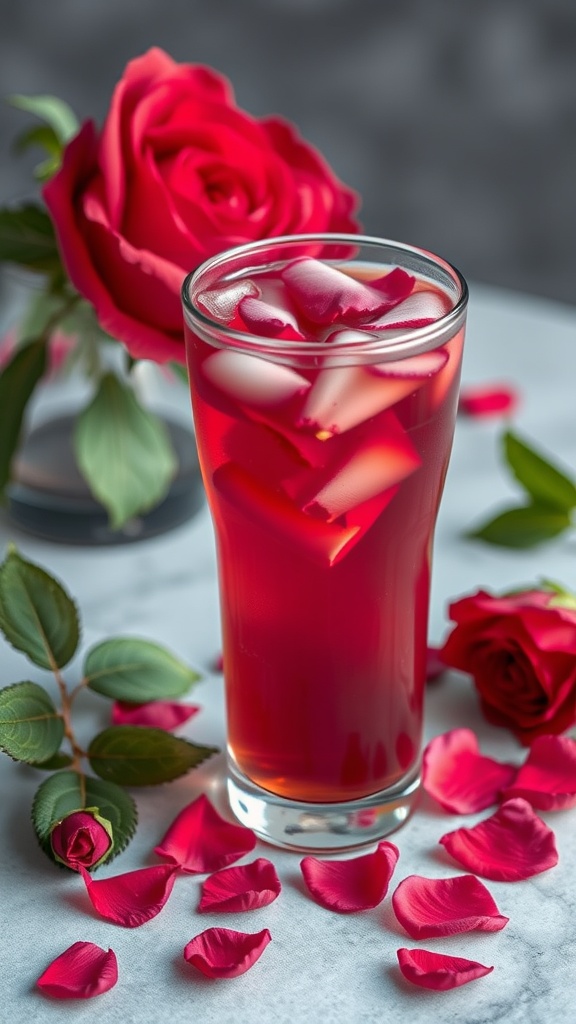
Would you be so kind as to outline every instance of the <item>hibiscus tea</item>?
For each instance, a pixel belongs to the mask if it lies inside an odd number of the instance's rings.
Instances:
[[[407,246],[353,236],[286,237],[245,246],[213,258],[187,279],[184,288],[186,344],[198,449],[216,536],[222,621],[231,804],[238,818],[272,843],[304,849],[344,849],[373,841],[402,824],[413,806],[419,781],[433,532],[451,447],[457,404],[467,296],[466,284],[456,270],[439,258]]]

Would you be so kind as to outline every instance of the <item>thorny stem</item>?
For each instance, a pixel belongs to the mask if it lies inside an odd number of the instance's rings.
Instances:
[[[73,690],[68,691],[66,684],[57,666],[53,665],[53,670],[61,697],[61,715],[64,725],[64,733],[70,745],[73,759],[70,769],[78,773],[82,797],[85,798],[85,775],[82,764],[85,753],[76,740],[72,725],[71,714],[73,701],[86,684],[88,680],[84,679]]]

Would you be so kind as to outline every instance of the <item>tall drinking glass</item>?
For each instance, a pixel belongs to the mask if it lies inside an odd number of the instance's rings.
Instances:
[[[187,352],[197,444],[217,542],[227,717],[229,799],[238,819],[272,844],[298,849],[343,850],[374,842],[407,820],[419,787],[432,538],[453,436],[467,304],[467,283],[447,261],[414,247],[375,238],[324,234],[282,237],[245,245],[211,258],[186,279],[183,290]]]

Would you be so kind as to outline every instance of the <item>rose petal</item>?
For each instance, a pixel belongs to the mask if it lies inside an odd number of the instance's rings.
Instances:
[[[281,885],[273,864],[265,858],[260,858],[250,864],[223,869],[210,876],[203,882],[201,899],[198,908],[200,912],[209,910],[230,912],[251,910],[266,906],[277,898],[281,890]]]
[[[409,295],[406,299],[382,316],[376,321],[367,325],[365,329],[376,330],[389,330],[397,328],[408,328],[413,329],[427,325],[439,319],[450,311],[451,305],[447,295],[428,289],[423,289]]]
[[[521,766],[513,783],[503,794],[506,799],[520,797],[526,799],[533,807],[543,810],[559,810],[576,806],[576,741],[568,737],[552,735],[544,735],[534,739],[525,763]]]
[[[250,830],[239,825],[231,824],[219,815],[206,796],[202,795],[185,807],[176,818],[155,850],[157,854],[186,872],[195,873],[210,873],[228,865],[252,850],[256,843],[256,836]]]
[[[534,812],[528,802],[520,798],[515,798],[504,803],[495,814],[471,828],[460,828],[443,836],[439,841],[453,858],[469,870],[483,877],[499,881],[513,881],[522,880],[549,869],[558,863],[558,855],[553,832]]]
[[[115,725],[133,725],[154,727],[168,731],[172,731],[187,721],[201,710],[199,706],[167,701],[154,701],[138,704],[116,701],[112,705],[111,721]]]
[[[259,958],[272,938],[267,928],[257,933],[245,933],[223,928],[209,928],[192,939],[184,948],[184,959],[209,978],[229,978],[236,977],[246,972]]]
[[[341,861],[325,861],[309,856],[301,860],[301,869],[306,885],[314,899],[322,906],[330,910],[347,913],[369,909],[378,905],[386,895],[391,878],[399,856],[398,848],[394,844],[382,841],[373,853]]]
[[[289,340],[304,340],[304,335],[301,331],[295,316],[288,310],[257,298],[247,297],[241,300],[238,307],[238,311],[247,328],[257,335],[272,338],[279,338]]]
[[[79,868],[85,883],[90,901],[100,916],[124,927],[138,927],[156,916],[162,909],[170,896],[178,869],[173,864],[162,864],[148,867],[105,879],[94,881],[80,864]]]
[[[519,402],[519,394],[514,387],[504,384],[461,388],[458,409],[461,414],[478,418],[505,415],[509,415],[515,411]]]
[[[336,268],[309,257],[302,257],[286,265],[281,275],[292,300],[301,312],[313,323],[326,326],[337,322],[353,326],[367,319],[379,317],[398,303],[413,287],[414,279],[397,268],[397,273],[386,292],[386,275],[372,284],[363,283]]]
[[[393,909],[398,920],[412,938],[417,939],[449,935],[477,930],[490,932],[502,930],[510,919],[501,915],[496,904],[487,888],[474,875],[464,875],[443,879],[431,879],[416,875],[411,875],[401,881],[392,896]]]
[[[414,949],[400,948],[397,953],[400,969],[404,977],[412,983],[421,987],[438,991],[451,989],[467,983],[492,972],[494,968],[485,966],[472,960],[436,953],[421,949]]]
[[[118,977],[117,958],[112,949],[106,951],[93,943],[77,941],[55,959],[46,969],[35,984],[46,995],[59,999],[91,998],[109,990],[116,984]]]
[[[436,737],[426,746],[423,757],[422,785],[426,792],[431,796],[447,811],[457,814],[475,813],[499,802],[500,793],[515,779],[517,768],[480,755],[476,736],[470,729],[458,728]]]
[[[428,645],[426,659],[426,678],[427,682],[433,682],[448,670],[441,656],[441,648],[432,645]]]

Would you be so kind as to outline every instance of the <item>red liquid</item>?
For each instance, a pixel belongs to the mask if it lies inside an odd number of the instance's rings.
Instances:
[[[251,382],[251,357],[222,351],[196,337],[186,329],[198,446],[217,539],[222,613],[229,747],[238,766],[253,782],[281,796],[309,802],[336,802],[360,798],[395,785],[416,766],[420,753],[432,536],[452,441],[463,336],[463,331],[443,345],[430,373],[388,378],[372,366],[295,368],[272,366],[256,390]]]

